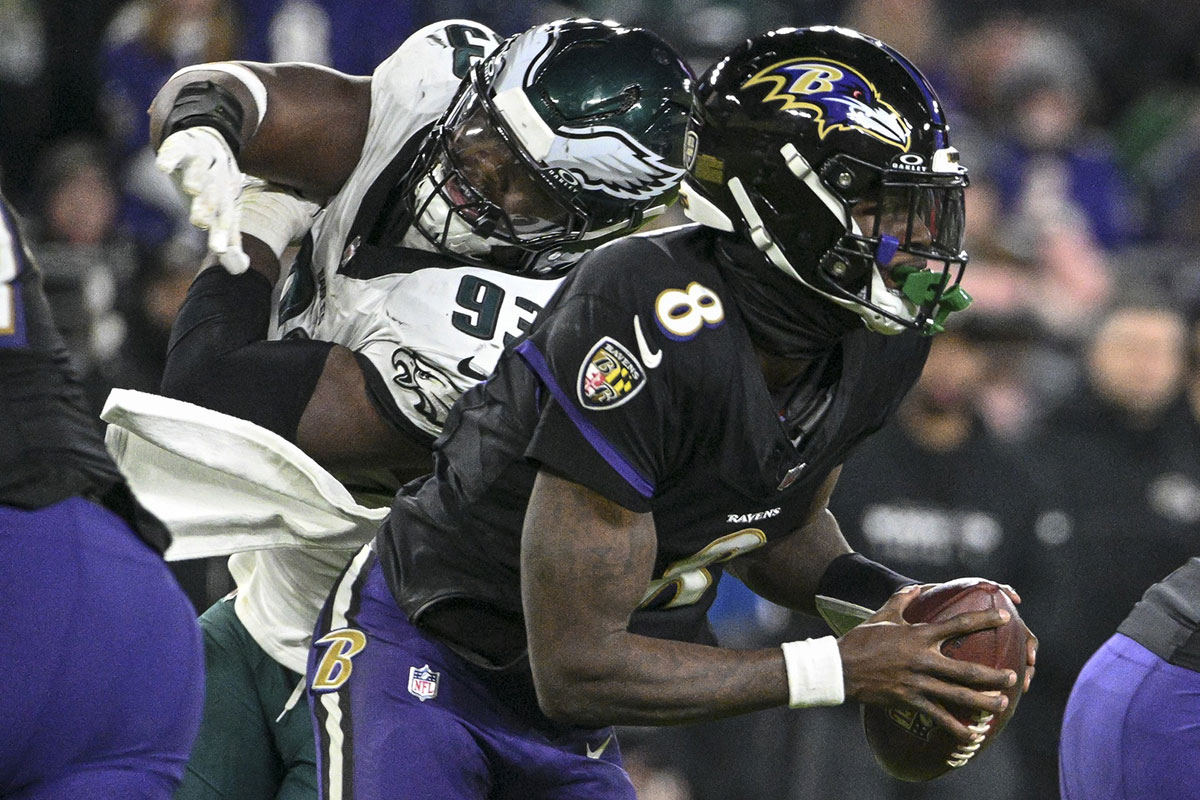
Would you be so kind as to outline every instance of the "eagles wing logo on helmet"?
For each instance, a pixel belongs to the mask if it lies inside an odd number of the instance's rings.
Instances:
[[[807,109],[817,113],[818,135],[823,139],[832,130],[858,130],[907,152],[911,141],[911,125],[889,104],[881,98],[872,83],[854,68],[837,61],[815,58],[801,58],[779,62],[760,71],[742,85],[742,89],[761,84],[770,85],[770,90],[761,102],[782,101],[784,109]]]
[[[587,189],[598,190],[617,198],[637,200],[654,198],[674,186],[682,177],[686,170],[670,165],[660,156],[642,145],[620,129],[606,126],[596,126],[585,128],[559,128],[551,149],[545,159],[546,165],[568,171]]]
[[[586,189],[598,191],[621,200],[651,199],[674,187],[687,171],[673,166],[620,128],[602,125],[577,127],[561,124],[552,129],[552,138],[542,153],[530,146],[531,154],[546,166],[567,174]],[[494,89],[499,94],[514,87],[527,90],[535,86],[541,67],[553,50],[554,40],[549,29],[531,31],[514,39],[507,50],[498,56]]]

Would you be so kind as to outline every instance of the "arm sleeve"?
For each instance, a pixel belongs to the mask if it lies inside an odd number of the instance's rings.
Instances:
[[[250,421],[295,442],[299,422],[321,374],[333,343],[304,339],[265,341],[270,320],[272,286],[264,276],[252,270],[235,277],[216,265],[203,272],[194,280],[173,327],[161,389],[162,394]]]

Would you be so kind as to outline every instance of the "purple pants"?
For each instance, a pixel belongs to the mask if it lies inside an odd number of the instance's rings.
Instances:
[[[1169,664],[1128,637],[1118,633],[1109,639],[1085,665],[1072,691],[1064,717],[1060,747],[1060,785],[1062,800],[1194,800],[1200,791],[1200,672]]]
[[[203,697],[203,661],[200,634],[194,611],[161,558],[138,538],[119,517],[87,500],[73,498],[34,512],[0,506],[0,669],[6,685],[0,735],[0,796],[9,800],[58,800],[62,798],[120,798],[124,800],[168,800],[179,782],[200,720]]]
[[[321,799],[335,800],[635,800],[634,789],[624,768],[612,729],[581,729],[553,723],[538,710],[527,670],[489,671],[473,665],[411,624],[393,600],[373,553],[365,547],[335,586],[318,623],[308,669],[309,697],[314,719]]]

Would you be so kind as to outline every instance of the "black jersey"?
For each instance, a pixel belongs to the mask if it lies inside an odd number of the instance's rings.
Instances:
[[[149,543],[162,553],[169,541],[166,530],[134,501],[104,445],[97,421],[88,410],[82,387],[72,371],[64,341],[54,325],[42,285],[42,276],[29,257],[10,209],[0,197],[0,504],[36,510],[72,496],[92,497],[127,519]]]
[[[1200,671],[1200,558],[1192,557],[1184,565],[1150,588],[1117,630],[1128,636],[1170,663]]]
[[[592,489],[632,511],[653,513],[658,543],[654,575],[633,622],[633,630],[669,638],[703,639],[705,615],[722,562],[793,531],[806,519],[822,482],[856,444],[879,428],[917,378],[927,355],[928,339],[914,335],[888,337],[862,330],[851,332],[799,384],[792,397],[777,401],[769,393],[742,317],[728,298],[716,251],[718,233],[696,225],[617,240],[582,259],[526,337],[507,347],[491,379],[468,391],[456,405],[435,448],[435,473],[402,489],[376,545],[394,596],[415,622],[441,602],[478,604],[520,621],[519,544],[526,504],[539,466]],[[523,647],[523,627],[512,625],[513,645]]]

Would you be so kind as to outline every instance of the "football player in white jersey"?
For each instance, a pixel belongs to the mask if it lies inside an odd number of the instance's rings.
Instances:
[[[363,498],[374,492],[384,506],[400,481],[429,470],[428,449],[459,394],[491,373],[503,344],[524,333],[574,261],[589,249],[639,228],[671,204],[684,169],[683,140],[691,99],[692,71],[670,47],[651,32],[590,20],[564,20],[541,25],[503,41],[481,24],[457,20],[430,25],[411,37],[369,77],[352,77],[311,65],[226,63],[187,68],[164,85],[151,108],[151,129],[161,165],[192,198],[192,222],[209,231],[209,249],[219,262],[198,275],[174,328],[163,393],[249,420],[297,444]],[[238,586],[236,598],[218,602],[203,615],[208,681],[205,721],[178,798],[316,798],[313,733],[304,710],[296,710],[309,643],[319,608],[350,551],[283,549],[238,554],[229,564]],[[280,253],[311,224],[295,263],[273,305]],[[241,189],[247,174],[273,183],[273,190],[251,181]]]

